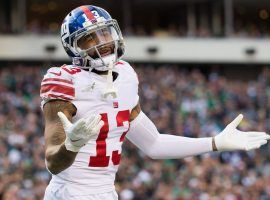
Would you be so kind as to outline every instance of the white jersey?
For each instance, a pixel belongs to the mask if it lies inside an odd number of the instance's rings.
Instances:
[[[52,179],[50,184],[58,184],[71,185],[69,192],[76,194],[93,194],[110,191],[114,190],[114,182],[116,173],[120,162],[121,154],[121,147],[129,127],[129,119],[131,111],[138,103],[138,79],[136,74],[132,67],[125,61],[121,61],[116,64],[113,71],[118,73],[116,80],[114,80],[113,85],[117,90],[117,97],[114,99],[102,99],[102,93],[107,87],[107,83],[106,76],[97,75],[96,73],[86,71],[75,66],[67,65],[61,67],[54,67],[49,69],[41,84],[41,89],[42,107],[48,101],[54,99],[60,99],[70,101],[76,106],[77,112],[73,119],[73,123],[82,118],[94,114],[101,114],[104,125],[95,139],[89,141],[85,146],[81,148],[76,157],[74,162],[70,167],[56,175],[52,175]]]

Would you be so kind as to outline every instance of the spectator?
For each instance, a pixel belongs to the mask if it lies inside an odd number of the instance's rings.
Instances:
[[[206,76],[196,69],[189,72],[183,70],[179,66],[163,65],[157,67],[149,65],[135,65],[140,81],[141,104],[144,110],[155,123],[161,132],[174,132],[178,134],[193,137],[202,137],[216,134],[234,117],[241,112],[246,116],[239,129],[248,130],[253,127],[270,132],[270,117],[269,113],[270,107],[270,101],[269,68],[265,68],[258,77],[258,81],[242,82],[236,82],[225,78],[216,73],[211,73]],[[141,152],[137,152],[132,144],[126,140],[121,163],[117,177],[117,188],[120,199],[126,200],[153,199],[175,200],[186,199],[270,199],[270,148],[266,146],[261,150],[247,153],[239,152],[207,155],[179,160],[170,160],[158,161],[149,159]],[[42,199],[45,188],[50,178],[49,174],[45,168],[44,159],[43,123],[41,115],[39,93],[40,81],[46,69],[34,66],[17,66],[12,68],[8,67],[0,67],[0,199]]]

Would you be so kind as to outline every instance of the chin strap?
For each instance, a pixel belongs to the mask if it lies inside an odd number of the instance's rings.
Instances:
[[[113,81],[112,70],[114,65],[112,60],[109,64],[108,68],[107,81],[107,87],[102,93],[102,97],[105,101],[106,100],[111,96],[111,98],[115,99],[116,97],[117,99],[117,90],[113,85]]]

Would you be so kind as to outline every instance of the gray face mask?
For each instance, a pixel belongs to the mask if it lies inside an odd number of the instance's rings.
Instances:
[[[124,45],[122,36],[118,25],[115,20],[111,20],[110,22],[105,24],[99,25],[97,24],[86,27],[87,31],[82,32],[76,36],[76,38],[73,43],[75,51],[79,54],[77,58],[72,59],[77,63],[83,68],[93,68],[100,71],[104,71],[108,70],[109,63],[111,62],[115,63],[119,61],[120,57],[124,54]],[[81,59],[80,61],[79,56]]]

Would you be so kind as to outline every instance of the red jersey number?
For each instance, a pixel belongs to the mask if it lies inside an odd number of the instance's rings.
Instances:
[[[97,155],[95,156],[90,156],[89,167],[106,167],[109,165],[110,157],[111,157],[112,161],[114,165],[119,165],[121,157],[121,152],[120,154],[118,150],[113,151],[111,156],[106,155],[106,140],[108,136],[109,130],[108,117],[107,113],[105,113],[101,114],[102,118],[101,118],[104,122],[104,124],[99,133],[98,137],[96,141],[96,149]],[[117,127],[119,127],[124,126],[124,122],[128,122],[129,125],[129,119],[130,115],[129,110],[123,110],[125,111],[120,111],[118,112],[116,117]],[[124,141],[125,135],[127,134],[128,130],[123,133],[119,139],[120,143]]]
[[[81,72],[81,69],[77,68],[69,68],[65,65],[64,64],[61,68],[70,74],[73,75],[79,72]]]

